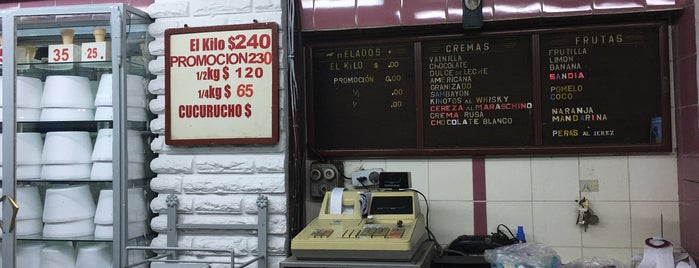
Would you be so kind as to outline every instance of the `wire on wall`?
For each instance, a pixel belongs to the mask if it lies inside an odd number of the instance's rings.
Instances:
[[[291,120],[290,125],[289,141],[292,148],[289,154],[290,174],[288,182],[290,191],[288,199],[290,206],[289,231],[294,236],[302,226],[302,208],[301,203],[303,199],[304,191],[303,181],[305,150],[301,147],[306,142],[301,140],[303,136],[301,132],[300,123],[303,113],[299,109],[298,98],[300,95],[298,82],[296,76],[296,63],[294,57],[296,53],[295,49],[297,41],[295,31],[299,28],[296,17],[296,1],[292,0],[287,0],[286,5],[287,10],[286,25],[285,29],[286,33],[286,46],[288,82],[289,91],[290,113]]]

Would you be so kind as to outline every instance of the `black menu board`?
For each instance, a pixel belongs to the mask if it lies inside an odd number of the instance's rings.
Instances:
[[[313,92],[313,122],[315,147],[321,149],[362,149],[385,148],[402,148],[414,146],[416,140],[415,99],[414,79],[415,75],[414,49],[411,43],[362,46],[346,46],[330,48],[320,48],[312,50]]]
[[[311,43],[307,48],[309,60],[308,79],[309,148],[320,155],[455,155],[616,153],[629,152],[668,152],[672,150],[669,133],[671,129],[667,24],[650,22],[644,23],[534,30],[523,32],[507,32],[404,37],[398,41],[387,39]]]
[[[658,31],[657,27],[638,28],[606,29],[540,34],[540,47],[542,104],[542,135],[544,145],[599,144],[651,144],[661,142],[662,94]]]
[[[532,60],[532,38],[526,34],[512,37],[487,37],[426,42],[422,42],[422,80],[424,141],[425,147],[449,147],[530,145],[534,144],[533,131],[533,113],[532,73],[530,68]]]

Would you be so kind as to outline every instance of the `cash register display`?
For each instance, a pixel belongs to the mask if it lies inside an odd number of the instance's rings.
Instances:
[[[371,201],[370,212],[372,215],[395,214],[413,214],[413,203],[412,197],[408,196],[388,196],[384,197],[374,197]]]

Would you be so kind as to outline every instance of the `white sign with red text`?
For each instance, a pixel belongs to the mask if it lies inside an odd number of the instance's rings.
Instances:
[[[278,45],[276,24],[249,24],[241,25],[174,29],[170,32],[166,32],[166,116],[166,143],[171,144],[229,144],[252,143],[275,143],[278,137]]]
[[[77,45],[71,44],[62,44],[58,45],[49,45],[48,50],[49,48],[49,52],[48,63],[66,63],[73,62],[77,59],[81,58],[81,47]]]
[[[111,42],[90,42],[88,43],[82,43],[81,58],[81,62],[100,61],[111,61]]]

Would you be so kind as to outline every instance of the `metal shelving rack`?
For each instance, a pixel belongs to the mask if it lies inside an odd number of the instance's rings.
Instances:
[[[3,90],[2,155],[3,153],[2,186],[3,194],[10,198],[15,198],[17,186],[22,183],[32,184],[37,183],[41,184],[64,183],[60,181],[17,181],[15,171],[16,161],[16,133],[24,131],[32,131],[44,133],[58,129],[65,130],[89,130],[94,135],[99,128],[113,128],[112,160],[113,180],[102,183],[113,190],[113,208],[114,214],[112,246],[113,267],[125,267],[127,258],[126,247],[144,245],[153,237],[149,234],[133,238],[128,236],[129,200],[127,191],[130,186],[148,187],[148,178],[153,175],[147,172],[144,178],[133,180],[127,179],[129,161],[127,151],[127,130],[138,130],[144,138],[148,138],[147,123],[127,120],[127,101],[126,78],[127,74],[138,74],[148,78],[147,65],[148,55],[143,55],[143,49],[151,39],[146,28],[153,21],[146,12],[123,4],[97,4],[85,5],[10,9],[0,11],[2,19],[2,46],[3,50],[2,79]],[[43,78],[50,74],[66,74],[90,77],[92,81],[100,74],[110,72],[119,79],[112,79],[113,119],[108,121],[18,122],[16,118],[16,78],[19,74]],[[19,45],[37,45],[60,44],[60,36],[56,36],[60,28],[75,28],[75,43],[91,42],[91,29],[95,27],[106,28],[111,46],[111,61],[104,62],[97,68],[74,62],[75,67],[69,70],[46,70],[51,63],[17,63],[14,55]],[[16,249],[18,240],[29,240],[52,241],[41,236],[35,237],[17,237],[14,230],[4,228],[2,236],[2,267],[9,268],[16,267]],[[3,203],[2,215],[8,228],[13,217],[13,208],[10,201]],[[57,239],[63,241],[104,241],[88,237]],[[152,152],[145,152],[149,160],[153,157]],[[87,184],[96,183],[89,181],[79,181]]]

